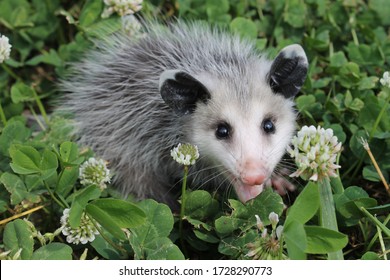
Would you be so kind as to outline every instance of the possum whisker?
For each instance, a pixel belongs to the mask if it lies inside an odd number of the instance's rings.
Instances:
[[[209,182],[216,181],[217,178],[222,176],[225,174],[223,174],[224,172],[221,172],[220,167],[222,167],[222,165],[216,165],[212,167],[214,168],[209,168],[201,170],[198,171],[196,175],[201,174],[202,171],[207,170],[211,170],[215,169],[215,171],[208,174],[206,176],[202,178],[202,180],[201,184],[196,187],[199,189],[205,187]],[[228,171],[224,171],[226,172]],[[197,182],[196,180],[195,182]]]
[[[216,193],[217,191],[218,193],[221,188],[225,188],[226,189],[222,192],[224,195],[224,200],[225,200],[230,197],[231,190],[233,189],[234,185],[233,180],[235,179],[232,179],[228,176],[224,176],[224,178],[215,189]],[[229,173],[228,169],[223,172],[222,171],[220,175],[224,175],[225,173]],[[228,184],[224,183],[227,181],[228,181]]]

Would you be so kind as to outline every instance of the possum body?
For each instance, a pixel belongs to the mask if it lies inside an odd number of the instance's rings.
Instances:
[[[172,203],[171,189],[182,175],[182,169],[170,156],[170,150],[179,143],[189,142],[199,147],[200,158],[190,170],[190,180],[195,188],[210,186],[216,188],[233,186],[240,200],[245,202],[257,196],[281,159],[295,129],[296,114],[294,108],[293,98],[299,91],[306,77],[308,62],[303,49],[298,45],[290,45],[281,50],[274,60],[270,60],[256,50],[253,44],[238,37],[200,23],[188,23],[178,22],[165,28],[155,24],[149,24],[144,35],[133,38],[119,33],[98,44],[97,49],[90,51],[82,61],[74,65],[72,76],[61,84],[66,93],[62,110],[72,113],[81,143],[90,146],[98,156],[108,161],[114,173],[113,183],[121,189],[124,195],[132,194],[141,199],[151,197],[161,201]]]

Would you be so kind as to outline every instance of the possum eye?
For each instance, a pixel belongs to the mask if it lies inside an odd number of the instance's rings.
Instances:
[[[275,126],[272,120],[270,119],[265,119],[264,121],[263,119],[262,125],[262,129],[263,129],[265,133],[270,134],[275,132]]]
[[[218,139],[223,140],[228,139],[230,137],[231,129],[230,125],[228,123],[224,122],[223,123],[219,123],[216,129],[215,134]]]

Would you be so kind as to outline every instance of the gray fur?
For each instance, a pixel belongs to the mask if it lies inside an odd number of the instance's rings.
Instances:
[[[218,121],[219,117],[210,111],[211,106],[223,108],[225,102],[236,102],[244,112],[249,105],[253,94],[251,85],[260,84],[271,97],[275,95],[275,104],[281,104],[279,110],[285,110],[288,124],[287,138],[292,136],[295,116],[291,100],[273,93],[268,85],[272,62],[257,52],[252,44],[237,37],[199,23],[185,24],[180,22],[167,28],[162,28],[155,24],[150,24],[145,35],[135,39],[119,34],[99,43],[97,49],[88,53],[85,59],[73,66],[73,75],[61,84],[66,93],[61,111],[67,111],[73,114],[81,143],[89,146],[102,158],[110,162],[110,167],[114,172],[114,184],[122,190],[124,195],[133,194],[139,198],[153,197],[161,201],[171,201],[169,193],[177,179],[181,177],[182,168],[170,158],[170,149],[181,142],[191,142],[195,144],[205,138],[200,135],[210,128],[214,134],[213,122]],[[197,80],[210,92],[209,102],[196,103],[193,111],[179,114],[164,101],[159,91],[161,85],[160,76],[169,78],[173,70],[185,73]],[[229,179],[215,174],[223,174],[223,161],[209,156],[206,145],[199,142],[201,158],[190,171],[198,187],[208,183],[216,188],[225,183],[229,186]],[[257,98],[269,103],[260,91]],[[279,116],[280,112],[273,113],[271,108],[267,115]],[[216,98],[216,91],[225,96]],[[282,150],[284,151],[286,145],[284,140]],[[276,161],[282,156],[277,154]]]

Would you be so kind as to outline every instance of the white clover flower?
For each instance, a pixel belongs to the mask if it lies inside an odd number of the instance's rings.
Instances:
[[[62,227],[62,232],[66,237],[67,242],[77,245],[78,243],[85,244],[88,242],[92,242],[95,238],[95,236],[99,234],[99,232],[93,223],[88,216],[84,212],[82,215],[79,227],[75,228],[72,228],[69,223],[69,213],[71,209],[67,208],[63,211],[63,215],[60,220]]]
[[[122,28],[129,36],[133,37],[139,35],[141,30],[142,26],[138,19],[133,15],[127,15],[122,17]]]
[[[187,166],[195,164],[196,160],[199,158],[199,154],[197,146],[188,143],[184,144],[180,144],[171,150],[171,156],[172,156],[174,160],[183,165]]]
[[[7,36],[2,35],[0,38],[0,62],[1,64],[4,60],[9,59],[12,45],[9,42],[9,38],[5,37]]]
[[[294,147],[288,147],[287,150],[291,157],[294,158],[299,169],[290,175],[292,177],[296,177],[301,176],[303,179],[317,181],[330,176],[335,177],[337,176],[336,169],[340,168],[341,166],[335,164],[338,154],[341,150],[341,143],[339,143],[337,137],[333,135],[333,129],[325,129],[318,126],[317,129],[313,126],[309,127],[305,126],[298,132],[297,136],[294,136],[291,142]]]
[[[80,183],[86,186],[89,185],[94,184],[98,186],[102,189],[104,189],[107,187],[106,183],[109,183],[111,178],[110,172],[106,165],[105,161],[101,159],[97,160],[96,158],[90,158],[79,167],[79,173]]]
[[[255,260],[268,260],[285,259],[288,257],[280,251],[282,245],[281,237],[283,230],[283,226],[277,226],[279,220],[279,216],[274,212],[269,213],[269,219],[272,225],[272,229],[270,233],[269,233],[267,228],[262,223],[259,216],[255,214],[256,220],[256,225],[261,232],[260,236],[253,242],[246,244],[246,245],[249,250],[245,256],[251,258]]]
[[[388,71],[384,72],[383,76],[380,80],[380,82],[383,86],[388,87],[390,88],[390,75]]]
[[[138,11],[142,9],[142,4],[143,0],[104,0],[104,2],[106,6],[102,14],[102,17],[105,18],[109,17],[111,14],[116,13],[122,17],[123,16],[127,15],[131,15]]]

